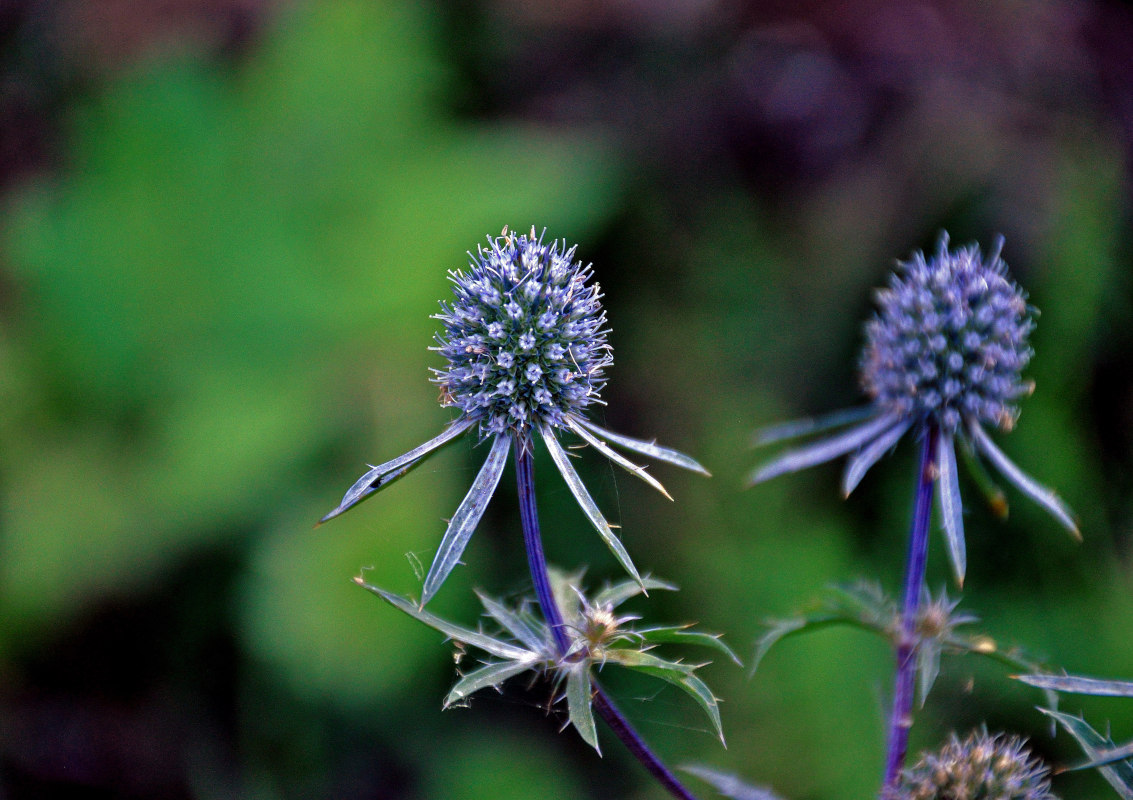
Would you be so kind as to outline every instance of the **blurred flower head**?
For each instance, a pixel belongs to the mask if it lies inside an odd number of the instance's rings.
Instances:
[[[905,418],[921,419],[953,434],[963,421],[988,423],[1006,431],[1012,427],[1018,413],[1013,401],[1033,390],[1033,384],[1023,381],[1020,374],[1033,354],[1026,341],[1033,326],[1022,289],[1005,277],[1006,267],[999,257],[1004,238],[998,237],[986,259],[975,245],[950,252],[946,235],[942,237],[936,256],[928,260],[919,251],[892,276],[889,288],[878,291],[879,314],[866,326],[866,344],[861,363],[862,386],[880,410]]]
[[[976,245],[949,251],[947,235],[943,234],[936,256],[928,260],[921,252],[900,265],[888,288],[878,292],[879,312],[866,328],[866,345],[861,361],[861,383],[872,401],[869,405],[771,427],[756,433],[757,446],[837,429],[837,433],[788,451],[757,469],[749,480],[753,484],[850,454],[843,474],[842,489],[848,497],[870,468],[910,431],[930,441],[933,457],[928,476],[936,483],[942,524],[955,577],[962,583],[966,567],[962,506],[957,469],[957,442],[971,455],[976,479],[1001,509],[1006,507],[998,488],[992,487],[978,459],[982,456],[1005,478],[1078,537],[1078,530],[1071,511],[1054,492],[1033,480],[1003,453],[984,430],[986,423],[1010,431],[1018,414],[1014,401],[1034,388],[1020,376],[1032,354],[1026,340],[1034,325],[1022,290],[1006,278],[1006,266],[1000,258],[1003,241],[1000,236],[985,259]]]
[[[914,766],[903,771],[897,783],[886,789],[882,800],[976,800],[981,797],[990,800],[1058,800],[1050,788],[1047,767],[1030,753],[1022,739],[1001,734],[989,735],[985,729],[970,733],[962,742],[953,734],[947,744],[937,752],[925,752]]]

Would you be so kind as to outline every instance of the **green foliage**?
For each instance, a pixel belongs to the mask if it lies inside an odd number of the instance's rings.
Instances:
[[[770,621],[757,642],[751,668],[753,673],[773,646],[787,637],[837,625],[846,625],[878,635],[896,649],[900,639],[901,613],[897,603],[873,583],[861,582],[846,586],[831,586],[808,608],[795,616]],[[978,622],[976,616],[955,612],[959,602],[950,600],[945,592],[935,599],[926,593],[917,616],[915,629],[917,661],[916,670],[919,703],[923,705],[939,674],[941,655],[946,654],[970,654],[990,659],[1011,669],[1034,671],[1041,667],[1017,647],[1001,648],[993,638],[985,634],[961,631],[957,628]],[[1053,704],[1058,700],[1052,691],[1046,691],[1047,700]]]
[[[422,357],[446,270],[462,266],[461,251],[502,222],[548,224],[567,234],[592,225],[607,214],[617,186],[617,165],[598,141],[555,131],[457,122],[443,108],[444,69],[430,41],[429,19],[407,5],[336,2],[298,6],[234,72],[189,57],[146,63],[87,101],[70,126],[73,168],[61,181],[31,186],[14,200],[4,244],[29,309],[4,347],[16,382],[29,388],[3,412],[6,526],[0,561],[0,603],[7,637],[24,637],[102,597],[153,581],[186,554],[206,546],[253,548],[239,612],[251,647],[304,690],[324,691],[343,700],[392,691],[413,663],[385,654],[369,613],[344,601],[345,576],[377,558],[385,571],[435,535],[436,513],[420,500],[401,493],[383,521],[401,529],[396,543],[347,525],[315,538],[305,533],[327,499],[311,497],[312,486],[337,484],[325,471],[329,454],[360,460],[378,448],[357,439],[356,422],[375,403],[371,426],[397,404],[397,429],[442,422],[444,413],[403,413],[397,397],[418,389],[431,398]],[[393,439],[383,419],[383,444]]]

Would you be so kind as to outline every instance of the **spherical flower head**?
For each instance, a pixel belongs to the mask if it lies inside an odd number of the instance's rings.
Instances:
[[[1020,377],[1032,354],[1027,341],[1033,324],[1023,291],[1006,277],[1006,266],[999,257],[1002,237],[985,259],[976,245],[950,252],[946,234],[935,257],[928,259],[918,252],[895,273],[888,288],[878,292],[879,312],[866,328],[866,345],[861,361],[861,378],[864,389],[882,409],[902,417],[919,419],[952,434],[963,421],[987,422],[1008,431],[1019,414],[1014,400],[1030,392],[1033,386]]]
[[[479,420],[482,434],[523,433],[531,428],[564,427],[566,419],[598,401],[604,382],[604,370],[612,361],[598,285],[590,281],[592,270],[574,259],[575,248],[556,241],[548,244],[532,229],[529,235],[514,235],[505,229],[501,237],[491,238],[471,258],[468,272],[450,273],[456,299],[450,304],[441,302],[444,332],[437,335],[438,351],[448,360],[447,368],[435,371],[444,405],[458,406],[468,418]]]
[[[938,752],[925,753],[914,766],[904,771],[896,784],[887,788],[883,800],[1031,800],[1058,800],[1051,792],[1047,767],[1031,755],[1020,738],[998,735],[992,736],[982,729],[972,733],[962,742],[953,734],[947,744]]]

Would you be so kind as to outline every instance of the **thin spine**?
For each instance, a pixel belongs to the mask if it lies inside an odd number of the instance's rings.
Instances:
[[[920,608],[927,558],[927,551],[934,485],[937,477],[937,447],[939,438],[934,425],[924,431],[919,469],[917,479],[906,569],[901,635],[896,651],[896,672],[893,703],[889,724],[885,779],[885,787],[895,786],[905,761],[909,730],[912,724],[917,644],[915,632],[916,618]]]
[[[516,436],[514,445],[520,512],[529,567],[537,598],[552,633],[558,656],[562,659],[570,650],[570,644],[562,614],[555,600],[542,547],[534,488],[532,439],[522,441]],[[624,746],[669,793],[680,800],[697,800],[656,755],[592,677],[591,682],[593,708]]]

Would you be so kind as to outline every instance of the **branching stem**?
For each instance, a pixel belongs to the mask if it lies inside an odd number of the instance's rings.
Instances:
[[[560,656],[571,649],[564,620],[555,600],[543,551],[539,526],[534,486],[532,442],[517,436],[514,441],[520,512],[529,567],[537,598],[550,629]],[[614,734],[640,763],[678,800],[696,800],[648,746],[593,677],[591,678],[593,708]]]

